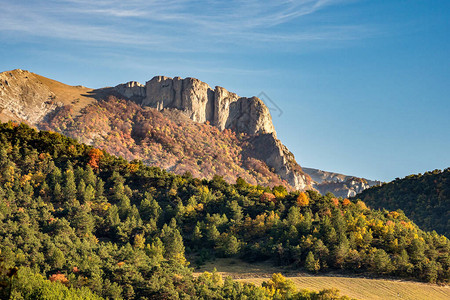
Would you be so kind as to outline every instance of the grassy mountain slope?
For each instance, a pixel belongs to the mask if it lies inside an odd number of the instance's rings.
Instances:
[[[82,86],[72,86],[23,70],[17,69],[15,70],[0,73],[0,121],[16,120],[17,121],[25,121],[31,124],[35,124],[43,119],[45,115],[57,108],[66,105],[72,105],[75,115],[83,108],[96,100],[92,95],[93,90]]]
[[[362,200],[373,208],[385,208],[391,210],[395,210],[400,209],[417,224],[422,228],[429,230],[435,230],[439,233],[450,237],[450,169],[446,169],[442,171],[437,170],[416,175],[411,175],[401,179],[397,179],[391,182],[378,187],[373,187],[364,191],[355,197]]]

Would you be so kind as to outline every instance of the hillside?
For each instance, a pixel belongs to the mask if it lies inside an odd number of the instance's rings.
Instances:
[[[129,162],[55,133],[39,132],[26,126],[9,123],[0,125],[0,184],[0,243],[1,247],[0,258],[2,271],[14,268],[30,268],[48,278],[54,276],[76,288],[88,287],[100,296],[122,295],[127,298],[170,293],[195,293],[195,280],[187,267],[185,253],[199,264],[215,257],[240,257],[249,262],[258,262],[271,258],[275,263],[314,273],[331,270],[357,274],[387,275],[433,282],[448,283],[450,243],[444,236],[422,231],[401,213],[366,209],[364,202],[319,195],[313,191],[288,193],[283,187],[267,188],[250,185],[241,179],[232,186],[216,175],[212,180],[200,180],[189,175],[179,176],[154,167],[147,167],[138,161]]]
[[[355,198],[361,199],[371,207],[376,208],[385,208],[389,210],[395,210],[400,209],[404,211],[406,215],[421,227],[427,230],[435,230],[439,233],[450,237],[450,169],[446,169],[442,171],[437,170],[416,175],[411,175],[401,179],[397,179],[381,186],[373,187],[357,195]]]
[[[39,128],[56,131],[77,139],[82,142],[90,144],[130,160],[139,159],[148,165],[161,167],[177,174],[183,174],[189,172],[196,177],[204,177],[210,179],[215,175],[220,175],[228,182],[234,182],[240,177],[253,184],[270,185],[284,185],[288,187],[288,183],[270,169],[264,161],[259,158],[252,142],[254,138],[244,134],[238,134],[228,129],[221,131],[216,127],[191,121],[188,117],[176,110],[168,110],[160,111],[150,108],[144,108],[131,101],[121,100],[114,97],[108,97],[105,101],[101,101],[84,109],[80,116],[73,118],[73,112],[71,107],[65,107],[52,114],[43,122],[39,123]]]
[[[172,78],[157,76],[143,85],[136,82],[129,82],[112,88],[90,89],[79,86],[72,87],[27,71],[15,70],[0,74],[0,96],[1,120],[25,121],[38,128],[56,131],[129,159],[142,159],[146,164],[161,166],[180,175],[187,171],[197,176],[211,179],[214,174],[222,175],[228,183],[233,183],[240,177],[253,184],[276,186],[281,184],[290,189],[310,190],[313,186],[323,193],[330,191],[343,196],[351,195],[365,187],[358,180],[339,185],[338,190],[334,182],[324,183],[318,187],[296,161],[293,154],[278,140],[267,107],[256,97],[249,98],[241,97],[221,87],[214,88],[194,78]]]
[[[34,125],[41,121],[46,115],[61,106],[68,105],[72,106],[75,114],[85,107],[96,100],[88,95],[93,90],[80,86],[75,87],[67,85],[24,70],[16,70],[0,73],[0,120],[4,122],[9,120],[24,121]]]

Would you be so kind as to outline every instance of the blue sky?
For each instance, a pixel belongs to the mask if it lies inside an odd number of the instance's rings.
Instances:
[[[156,75],[196,77],[214,86],[220,85],[243,96],[257,95],[263,90],[282,110],[284,114],[273,113],[273,119],[279,137],[292,151],[300,165],[387,181],[410,174],[450,167],[450,0],[371,1],[365,0],[245,1],[171,1],[106,0],[26,1],[0,1],[0,71],[21,68],[73,85],[81,84],[93,88],[113,85],[132,80],[144,82]]]

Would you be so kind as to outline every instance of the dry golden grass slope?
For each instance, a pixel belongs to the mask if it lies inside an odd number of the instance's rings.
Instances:
[[[94,98],[94,90],[80,86],[70,86],[54,80],[46,78],[25,70],[17,69],[0,73],[0,119],[2,122],[10,120],[25,122],[31,125],[35,125],[39,122],[49,113],[61,106],[68,105],[72,105],[74,114],[77,115],[81,109],[96,101]]]
[[[296,285],[298,289],[305,289],[317,291],[328,288],[336,288],[340,290],[341,294],[358,299],[378,300],[382,299],[435,300],[446,300],[450,299],[450,286],[442,286],[417,282],[396,280],[380,279],[372,279],[355,277],[337,276],[313,276],[309,274],[294,272],[286,268],[275,267],[267,264],[261,263],[251,264],[235,259],[219,259],[201,266],[196,272],[196,274],[206,271],[212,272],[215,269],[224,276],[230,276],[239,281],[251,282],[260,285],[263,281],[267,281],[273,273],[281,273],[293,281]]]
[[[71,86],[39,75],[34,73],[32,73],[38,80],[44,84],[54,93],[56,97],[56,101],[60,101],[66,105],[72,105],[72,108],[75,113],[78,114],[80,110],[90,104],[95,102],[95,98],[91,95],[94,91],[93,89],[82,86]]]

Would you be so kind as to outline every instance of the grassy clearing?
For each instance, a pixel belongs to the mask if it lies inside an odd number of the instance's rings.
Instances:
[[[211,271],[215,268],[224,276],[230,276],[239,281],[251,282],[259,285],[264,281],[269,279],[273,273],[281,273],[293,281],[299,289],[320,290],[333,287],[339,289],[342,295],[346,295],[352,298],[361,299],[422,299],[445,300],[450,299],[450,286],[441,286],[417,282],[381,279],[355,278],[335,275],[311,276],[311,274],[295,272],[286,268],[282,268],[263,263],[250,264],[236,259],[219,259],[201,266],[196,272]]]

